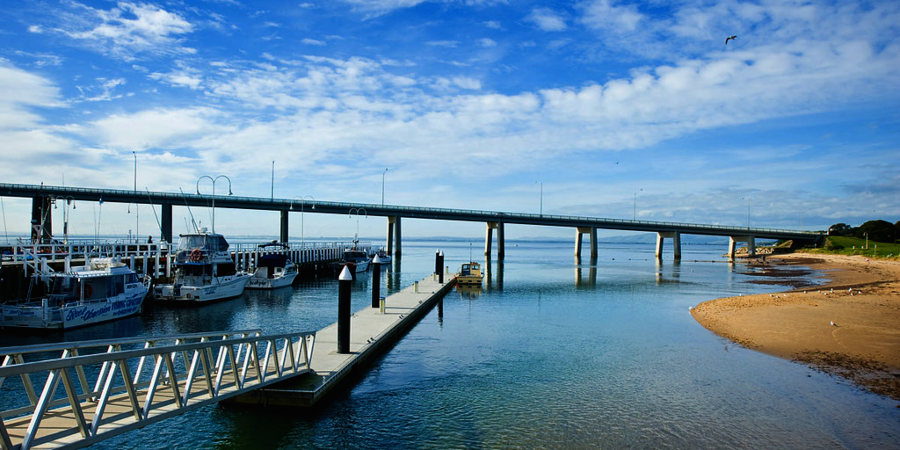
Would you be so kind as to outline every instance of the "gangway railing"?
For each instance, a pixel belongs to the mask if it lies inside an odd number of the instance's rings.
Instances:
[[[259,329],[111,340],[99,340],[0,348],[0,409],[0,446],[5,449],[26,449],[36,446],[85,446],[124,432],[309,372],[316,332],[303,332],[263,335]],[[34,388],[43,385],[40,393]]]

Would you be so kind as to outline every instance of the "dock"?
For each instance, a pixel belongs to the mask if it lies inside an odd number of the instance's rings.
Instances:
[[[310,372],[292,380],[252,391],[242,395],[230,398],[227,402],[236,404],[289,407],[312,407],[346,381],[349,375],[359,372],[363,366],[379,356],[410,329],[436,305],[456,283],[456,277],[448,277],[443,284],[430,276],[386,298],[384,312],[369,306],[351,315],[350,353],[337,353],[337,322],[316,332],[315,350]]]

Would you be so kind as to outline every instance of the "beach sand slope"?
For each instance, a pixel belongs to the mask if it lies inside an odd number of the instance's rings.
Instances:
[[[844,377],[876,393],[900,400],[900,261],[872,260],[857,256],[827,255],[796,253],[768,258],[774,264],[796,264],[823,271],[829,280],[825,285],[805,287],[782,293],[723,298],[705,302],[692,309],[691,313],[699,323],[716,334],[752,349],[776,356],[801,362],[823,371]]]

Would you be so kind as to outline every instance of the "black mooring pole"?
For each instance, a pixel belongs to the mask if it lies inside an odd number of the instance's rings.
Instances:
[[[438,258],[437,268],[438,278],[438,282],[442,284],[444,283],[444,256],[443,252],[440,252]]]
[[[438,274],[440,271],[440,259],[439,261],[440,255],[440,251],[436,249],[435,256],[435,263],[434,274]]]
[[[380,308],[380,282],[381,264],[382,262],[378,254],[376,254],[372,262],[373,263],[372,290],[371,304],[372,308]]]
[[[345,265],[339,277],[338,321],[337,338],[338,353],[350,353],[350,328],[351,290],[352,276],[348,267]]]

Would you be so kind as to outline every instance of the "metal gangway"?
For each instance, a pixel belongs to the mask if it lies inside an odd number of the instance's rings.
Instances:
[[[298,332],[264,336],[259,329],[125,339],[112,339],[0,348],[3,361],[0,369],[0,445],[4,449],[26,449],[34,447],[81,447],[213,403],[310,372],[310,361],[315,341],[315,332]],[[43,388],[38,392],[34,387],[42,384]]]

